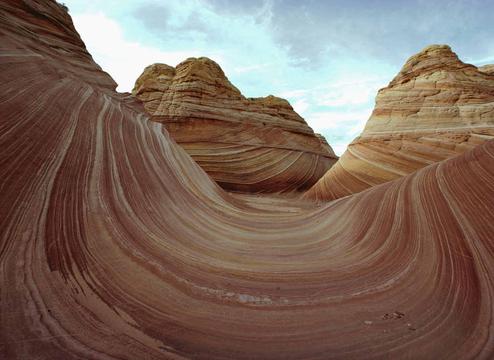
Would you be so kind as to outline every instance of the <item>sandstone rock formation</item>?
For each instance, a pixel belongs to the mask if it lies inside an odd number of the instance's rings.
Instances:
[[[322,206],[279,196],[231,195],[221,190],[179,146],[129,98],[114,92],[115,82],[90,59],[67,14],[54,1],[10,0],[0,2],[0,328],[0,359],[258,359],[493,358],[494,344],[493,315],[494,143],[490,141],[450,160],[439,162],[403,178]]]
[[[352,142],[336,164],[328,172],[305,196],[324,200],[336,199],[403,176],[428,165],[462,153],[494,137],[494,77],[488,67],[481,69],[461,62],[448,46],[432,45],[410,58],[399,73],[386,88],[380,90],[377,96],[375,108],[361,135]]]
[[[217,183],[225,189],[246,192],[284,192],[296,190],[307,190],[338,160],[331,148],[320,135],[316,134],[292,108],[286,100],[272,96],[261,98],[246,98],[229,81],[218,64],[205,57],[187,59],[175,68],[164,64],[155,64],[148,66],[137,80],[133,94],[144,102],[145,107],[153,120],[165,124],[167,131]]]
[[[492,75],[494,75],[494,64],[488,64],[490,65],[485,65],[478,68],[479,71]]]

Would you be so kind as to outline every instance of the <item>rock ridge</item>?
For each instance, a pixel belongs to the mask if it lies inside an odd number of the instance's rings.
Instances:
[[[306,197],[324,200],[333,200],[403,176],[428,165],[462,153],[494,137],[494,77],[489,74],[490,67],[479,69],[472,65],[463,63],[448,45],[431,45],[409,58],[401,70],[386,88],[380,89],[376,97],[376,105],[361,135],[352,142],[336,164],[307,192]]]
[[[165,64],[153,64],[147,67],[136,81],[132,94],[143,102],[146,110],[153,120],[164,124],[171,135],[214,180],[223,187],[229,190],[248,192],[278,192],[301,191],[308,189],[336,162],[337,157],[327,142],[322,140],[293,109],[287,100],[272,95],[256,98],[246,98],[228,79],[219,65],[209,58],[202,57],[187,59],[179,64],[175,68]]]

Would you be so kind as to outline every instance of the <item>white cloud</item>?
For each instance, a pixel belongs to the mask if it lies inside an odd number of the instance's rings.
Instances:
[[[263,63],[261,64],[257,64],[245,66],[238,66],[233,68],[233,71],[237,73],[246,73],[255,71],[266,68],[267,67],[271,65],[272,64],[267,63]]]
[[[322,132],[329,129],[347,128],[351,127],[352,130],[357,129],[362,129],[367,121],[372,111],[372,107],[367,109],[355,111],[326,111],[314,112],[308,115],[307,118],[308,122],[313,129],[318,132]]]
[[[376,86],[371,86],[366,83],[359,83],[355,84],[350,84],[342,86],[334,86],[328,87],[326,94],[321,90],[322,95],[317,103],[319,106],[332,106],[336,107],[339,106],[358,105],[367,103],[375,97],[376,93]]]
[[[276,46],[269,34],[265,23],[258,24],[250,17],[231,17],[223,21],[221,16],[206,8],[194,6],[189,9],[186,5],[194,2],[180,1],[175,2],[171,12],[177,22],[181,17],[176,15],[181,5],[185,6],[182,12],[188,14],[193,10],[198,12],[204,32],[202,38],[187,31],[172,30],[162,36],[154,36],[146,26],[133,29],[139,38],[156,39],[156,46],[129,40],[124,31],[129,24],[125,18],[114,17],[110,11],[82,9],[71,13],[76,27],[95,61],[119,83],[118,91],[131,91],[135,81],[146,66],[158,62],[175,65],[189,57],[207,56],[218,62],[232,82],[247,96],[263,96],[271,94],[288,99],[297,113],[303,116],[314,131],[324,134],[337,153],[341,154],[349,143],[363,128],[372,110],[377,89],[385,85],[389,79],[379,69],[355,68],[351,63],[336,69],[334,63],[329,63],[317,73],[298,67],[291,66],[285,51]]]
[[[476,59],[466,60],[467,63],[469,63],[473,64],[477,66],[480,66],[488,64],[494,63],[494,54],[493,56],[489,56],[484,58],[478,59]]]
[[[284,91],[278,94],[279,97],[291,99],[296,99],[304,96],[308,94],[309,92],[309,90],[305,89],[295,89],[297,90],[292,90]]]
[[[98,13],[72,14],[73,20],[76,27],[91,54],[96,62],[106,71],[110,74],[119,85],[117,89],[122,92],[132,90],[135,81],[142,72],[145,67],[153,63],[159,62],[168,64],[174,66],[188,57],[201,55],[195,51],[162,51],[158,49],[145,46],[136,42],[128,41],[124,38],[123,32],[119,24],[99,11]]]
[[[304,116],[304,113],[310,108],[310,104],[305,100],[307,99],[301,98],[303,99],[296,100],[296,101],[292,103],[292,106],[296,112],[302,116]]]
[[[349,144],[348,141],[343,141],[345,142],[332,142],[330,145],[337,156],[341,156],[344,152]]]
[[[346,149],[348,144],[357,136],[362,132],[366,123],[372,112],[373,108],[374,107],[370,106],[360,110],[334,110],[314,112],[308,115],[306,119],[315,132],[321,133],[332,147],[336,154],[340,156]]]

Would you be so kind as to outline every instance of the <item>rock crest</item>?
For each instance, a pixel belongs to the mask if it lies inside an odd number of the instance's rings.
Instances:
[[[492,67],[479,68],[462,62],[448,45],[431,45],[410,58],[389,85],[378,92],[375,108],[361,135],[352,142],[336,164],[306,193],[307,197],[323,200],[336,199],[406,175],[423,167],[462,153],[494,137],[494,76],[488,74]]]
[[[270,95],[260,98],[246,98],[228,79],[218,64],[209,58],[188,58],[174,68],[164,64],[155,64],[148,66],[137,80],[132,93],[143,102],[146,109],[154,121],[163,123],[174,140],[184,148],[216,182],[226,189],[247,192],[282,192],[308,189],[328,170],[337,159],[331,147],[316,133],[306,123],[293,109],[287,100]]]

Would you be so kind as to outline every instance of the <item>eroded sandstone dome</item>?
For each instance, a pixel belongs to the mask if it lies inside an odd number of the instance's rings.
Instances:
[[[226,189],[249,192],[282,192],[308,189],[336,162],[337,157],[322,136],[314,133],[304,120],[293,109],[287,100],[270,95],[262,98],[245,98],[236,87],[231,84],[218,64],[209,58],[188,58],[175,68],[165,64],[155,64],[148,66],[137,80],[132,93],[143,102],[146,110],[153,120],[164,124],[169,133],[216,182]]]
[[[305,196],[325,200],[336,199],[406,175],[423,167],[462,153],[494,137],[494,76],[488,67],[479,69],[472,65],[463,63],[448,45],[431,45],[410,58],[389,85],[378,92],[375,108],[361,135],[352,142],[336,164],[330,169]]]

